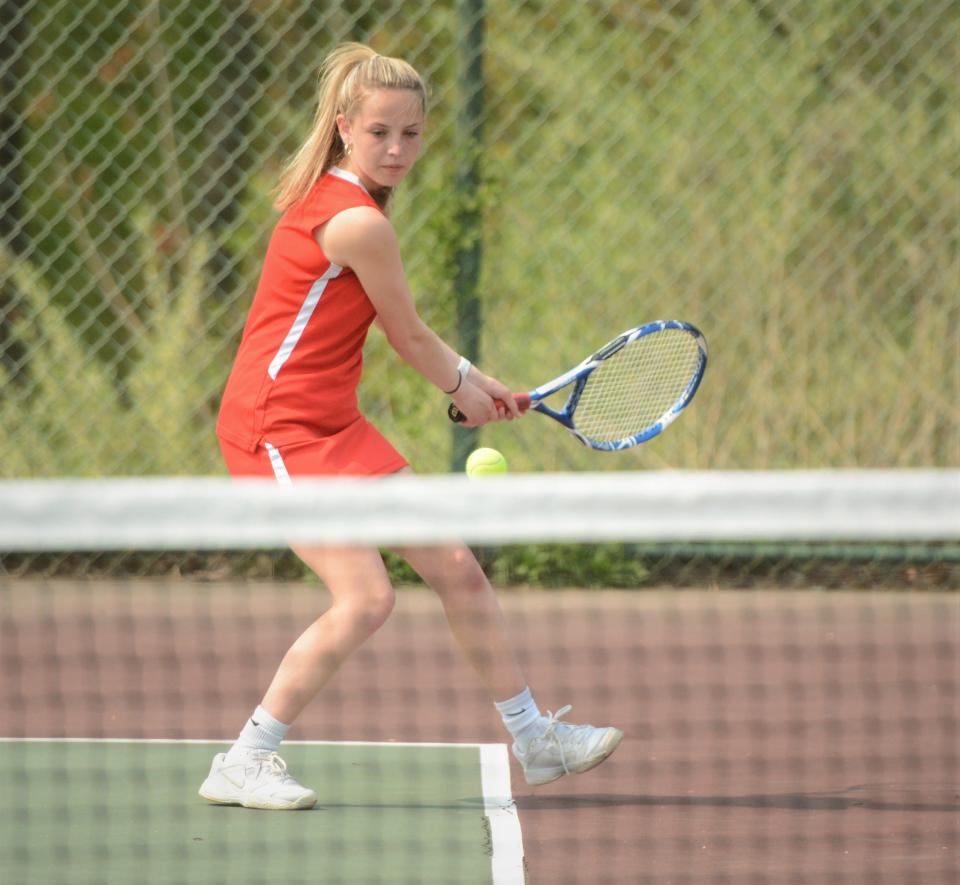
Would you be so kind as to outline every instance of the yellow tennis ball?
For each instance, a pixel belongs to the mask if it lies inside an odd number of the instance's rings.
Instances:
[[[466,474],[470,477],[505,474],[507,470],[507,463],[503,454],[493,448],[479,448],[471,453],[466,462]]]

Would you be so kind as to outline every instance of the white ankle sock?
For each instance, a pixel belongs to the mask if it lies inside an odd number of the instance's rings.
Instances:
[[[495,703],[495,707],[500,713],[504,724],[520,748],[524,749],[531,739],[537,736],[542,729],[540,725],[541,714],[529,688],[527,686],[523,691],[514,697],[504,701]]]
[[[262,707],[258,706],[243,728],[227,755],[232,757],[254,750],[276,751],[290,727],[276,719]]]

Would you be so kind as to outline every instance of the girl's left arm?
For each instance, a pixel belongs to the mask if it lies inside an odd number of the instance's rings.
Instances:
[[[351,268],[357,276],[377,312],[377,321],[398,354],[417,371],[443,391],[456,391],[450,394],[457,406],[471,418],[470,425],[479,424],[505,417],[520,417],[508,387],[472,367],[465,378],[460,378],[457,367],[460,359],[457,353],[423,322],[418,314],[406,279],[394,230],[388,219],[379,212],[369,207],[356,207],[335,215],[316,236],[329,260]]]

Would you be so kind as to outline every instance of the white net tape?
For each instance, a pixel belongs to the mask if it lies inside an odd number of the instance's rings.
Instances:
[[[10,481],[0,484],[0,550],[229,549],[282,547],[294,540],[304,543],[418,544],[458,541],[499,544],[555,540],[596,541],[766,541],[956,540],[960,535],[960,470],[873,471],[796,471],[780,472],[665,471],[637,474],[529,474],[476,481],[457,476],[401,476],[375,480],[304,480],[287,487],[260,480],[234,481],[216,478]]]

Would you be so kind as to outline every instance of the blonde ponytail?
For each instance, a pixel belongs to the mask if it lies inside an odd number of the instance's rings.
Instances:
[[[283,211],[307,195],[322,175],[343,159],[346,152],[335,121],[339,114],[351,118],[365,97],[375,88],[410,89],[418,92],[424,112],[426,112],[426,89],[422,79],[413,67],[403,60],[381,56],[368,46],[358,43],[343,43],[330,53],[319,68],[317,106],[311,131],[306,140],[284,167],[274,191],[276,209]],[[374,195],[383,206],[389,198],[389,188],[386,193]]]

